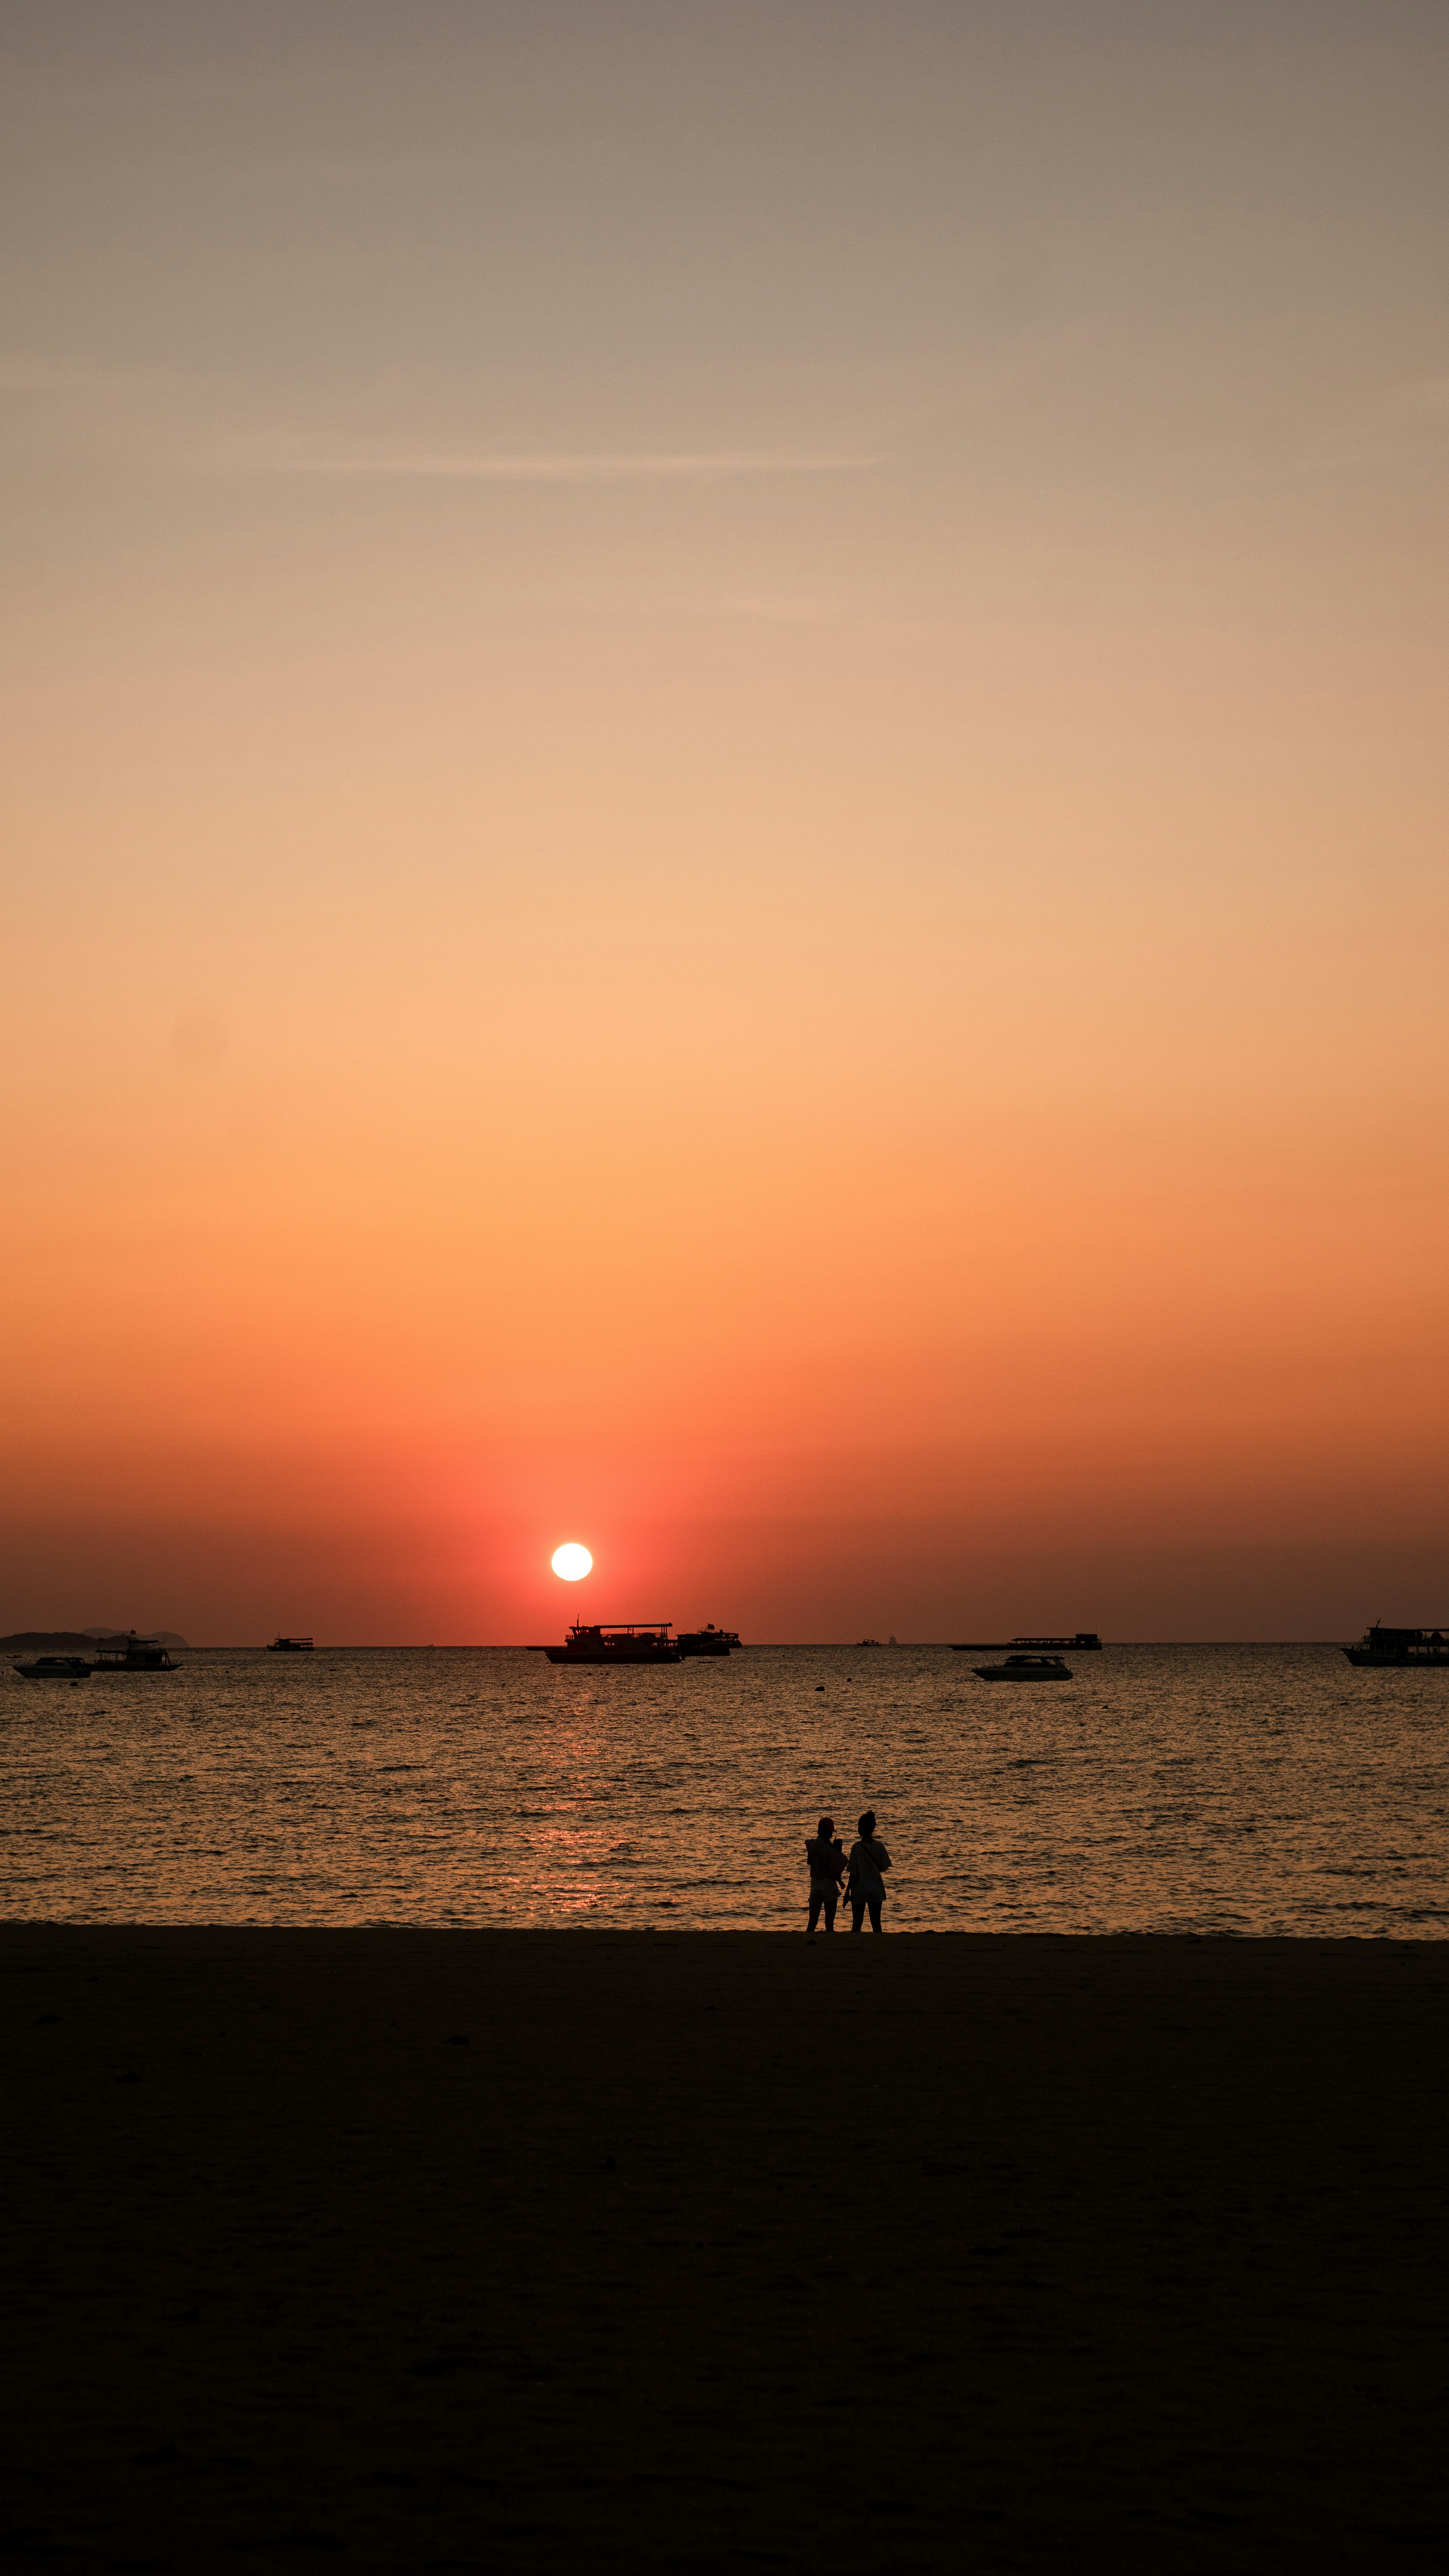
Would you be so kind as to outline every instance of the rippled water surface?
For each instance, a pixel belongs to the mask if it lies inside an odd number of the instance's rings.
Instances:
[[[27,1685],[6,1670],[0,1695],[5,1916],[97,1921],[790,1927],[804,1919],[803,1838],[826,1809],[850,1842],[857,1812],[870,1802],[893,1858],[886,1928],[1091,1931],[1134,1929],[1435,1936],[1449,1929],[1449,1803],[1444,1780],[1449,1674],[1360,1674],[1332,1647],[1117,1647],[1077,1658],[1069,1686],[986,1685],[949,1649],[748,1648],[727,1660],[629,1672],[570,1672],[522,1650],[192,1652],[175,1675],[95,1678],[77,1687]]]

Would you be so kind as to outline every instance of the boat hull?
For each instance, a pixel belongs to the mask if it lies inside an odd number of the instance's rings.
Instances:
[[[1449,1672],[1449,1651],[1382,1653],[1359,1646],[1351,1646],[1341,1649],[1354,1668],[1374,1670],[1421,1670]]]
[[[39,1670],[16,1663],[12,1668],[22,1680],[46,1683],[76,1683],[90,1678],[90,1667],[83,1665],[74,1671]]]

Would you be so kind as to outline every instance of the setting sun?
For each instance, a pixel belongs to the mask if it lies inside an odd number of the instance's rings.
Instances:
[[[591,1573],[593,1561],[590,1551],[580,1543],[571,1542],[561,1545],[554,1553],[551,1560],[553,1572],[563,1580],[571,1582],[579,1580]]]

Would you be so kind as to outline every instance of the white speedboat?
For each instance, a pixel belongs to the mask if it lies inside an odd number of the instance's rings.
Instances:
[[[1007,1656],[1004,1663],[994,1666],[973,1668],[979,1678],[989,1681],[1002,1680],[1023,1682],[1060,1681],[1075,1678],[1072,1672],[1060,1655],[1016,1653]]]
[[[77,1682],[90,1678],[91,1666],[85,1658],[72,1654],[52,1654],[39,1657],[32,1662],[14,1664],[13,1669],[22,1679],[34,1681]]]

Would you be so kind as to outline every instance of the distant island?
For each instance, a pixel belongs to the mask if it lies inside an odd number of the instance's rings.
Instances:
[[[0,1637],[0,1650],[26,1651],[30,1650],[83,1652],[126,1637],[128,1631],[94,1625],[81,1631],[23,1631]],[[146,1630],[146,1635],[169,1647],[187,1648],[188,1641],[178,1633],[161,1630]]]

